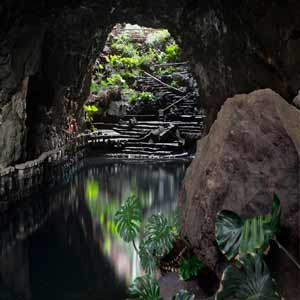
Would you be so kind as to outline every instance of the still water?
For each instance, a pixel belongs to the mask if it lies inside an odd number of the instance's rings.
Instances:
[[[160,212],[167,214],[172,212],[176,208],[179,190],[187,165],[187,161],[155,162],[135,162],[95,160],[88,161],[83,169],[71,178],[67,184],[52,188],[51,192],[46,192],[36,196],[26,203],[20,204],[18,209],[8,213],[1,218],[0,245],[1,254],[0,261],[0,300],[71,300],[75,299],[82,300],[117,300],[125,299],[127,286],[136,276],[143,274],[136,254],[132,246],[123,242],[117,235],[114,216],[121,204],[132,193],[137,195],[141,203],[145,220],[154,213]]]

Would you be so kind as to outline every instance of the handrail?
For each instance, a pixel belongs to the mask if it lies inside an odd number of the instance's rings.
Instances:
[[[142,72],[149,77],[150,77],[161,84],[169,88],[170,89],[171,89],[182,94],[183,96],[184,92],[183,91],[172,86],[162,81],[156,77],[145,71]]]
[[[182,101],[190,95],[188,94],[186,95],[175,102],[166,107],[167,108],[162,109],[162,112],[164,112],[168,110],[172,107],[176,105],[180,102]]]
[[[155,64],[152,66],[157,67],[161,67],[170,66],[185,65],[189,64],[189,62],[187,61],[183,62],[171,63],[158,64]]]

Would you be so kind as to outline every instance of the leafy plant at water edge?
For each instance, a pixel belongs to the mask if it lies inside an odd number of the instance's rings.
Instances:
[[[150,276],[148,275],[144,275],[146,276],[136,278],[132,285],[129,288],[129,293],[135,298],[126,299],[129,300],[137,299],[140,300],[160,300],[160,291],[158,282]]]
[[[193,300],[195,299],[195,295],[192,294],[186,290],[182,289],[172,297],[172,300]]]
[[[140,227],[142,219],[141,209],[137,198],[135,195],[131,195],[125,202],[121,207],[119,211],[117,212],[115,217],[116,219],[117,230],[122,239],[127,242],[133,242],[136,237]]]
[[[142,267],[145,271],[146,273],[151,274],[155,271],[157,264],[157,259],[150,251],[144,241],[142,241],[139,247],[139,253],[140,262]]]
[[[172,230],[172,228],[165,217],[161,214],[157,214],[150,217],[145,227],[145,236],[144,241],[145,245],[152,255],[160,258],[167,254],[171,250],[176,236]]]
[[[227,300],[231,299],[238,300],[280,300],[281,298],[278,293],[274,282],[270,274],[267,266],[260,255],[255,254],[251,255],[249,254],[244,256],[240,259],[241,265],[241,269],[231,265],[226,268],[223,274],[220,288],[216,295],[216,300]]]
[[[182,259],[179,264],[179,272],[182,279],[186,281],[197,275],[200,270],[204,265],[196,256],[190,256],[192,257],[184,258]]]
[[[281,208],[280,207],[280,201],[278,197],[274,195],[272,210],[271,214],[266,215],[244,220],[240,218],[237,214],[231,211],[223,210],[217,214],[215,229],[216,235],[216,240],[220,249],[225,256],[230,260],[234,258],[239,258],[242,254],[253,253],[260,251],[265,251],[269,246],[270,239],[274,239],[279,226]]]

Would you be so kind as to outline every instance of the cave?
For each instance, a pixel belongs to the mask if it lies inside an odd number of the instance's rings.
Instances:
[[[59,250],[63,256],[74,250],[66,263],[88,276],[84,264],[93,269],[92,259],[99,266],[104,263],[111,278],[116,278],[118,271],[106,259],[104,247],[99,253],[99,244],[116,246],[113,241],[105,239],[105,230],[116,231],[110,219],[113,209],[105,207],[108,213],[102,216],[94,199],[101,196],[105,203],[120,197],[121,191],[135,191],[142,202],[144,215],[175,208],[171,198],[178,200],[179,228],[179,239],[168,256],[163,256],[160,266],[165,266],[160,284],[163,299],[171,299],[174,277],[168,277],[169,264],[182,251],[204,264],[199,275],[175,288],[191,290],[199,300],[215,296],[217,300],[233,298],[217,288],[225,285],[227,278],[221,275],[236,271],[225,257],[238,261],[242,250],[224,249],[217,237],[224,211],[234,211],[240,224],[253,224],[257,215],[271,216],[273,233],[279,228],[277,235],[266,236],[269,253],[261,263],[265,271],[276,280],[278,286],[268,285],[275,291],[269,299],[278,299],[277,292],[286,300],[295,300],[299,294],[300,196],[300,95],[300,55],[300,5],[297,0],[283,1],[259,0],[248,1],[226,0],[200,1],[165,0],[157,1],[96,1],[92,0],[26,1],[5,0],[0,3],[0,208],[1,218],[0,299],[35,299],[43,296],[41,290],[35,288],[44,282],[57,287],[58,283],[49,277],[51,265],[40,268],[38,264],[44,259],[57,259]],[[91,86],[95,80],[95,64],[116,24],[137,24],[144,28],[167,29],[181,51],[180,63],[187,62],[196,87],[195,92],[204,112],[202,132],[187,151],[189,159],[174,163],[162,159],[154,160],[155,153],[149,154],[160,143],[168,144],[158,152],[174,153],[169,149],[182,140],[182,135],[175,140],[156,140],[152,133],[134,142],[143,143],[143,166],[131,161],[132,150],[137,151],[136,145],[119,143],[110,151],[117,160],[108,165],[97,157],[109,142],[99,135],[84,120],[84,106],[93,106],[96,102],[86,102],[91,96]],[[95,283],[85,278],[77,290],[80,299],[85,299],[100,281],[103,273],[93,270]],[[57,234],[46,240],[47,233],[65,222],[70,217],[70,232],[79,231],[81,236]],[[124,127],[132,126],[133,118],[122,121],[117,115],[112,124],[128,134]],[[125,297],[125,288],[132,273],[118,284],[120,288],[118,296],[108,291],[107,297]],[[62,282],[71,292],[54,296],[72,300],[71,280]],[[134,120],[134,126],[147,129],[153,120]],[[55,252],[42,251],[49,241],[56,244]],[[94,122],[103,124],[96,130],[107,130],[107,125],[101,116]],[[79,136],[70,135],[70,116]],[[133,250],[130,268],[139,260]],[[73,248],[67,243],[68,238],[78,239]],[[79,204],[86,217],[74,213]],[[121,147],[128,155],[118,160]],[[77,254],[81,245],[87,260]],[[196,119],[190,120],[185,121],[188,129]],[[43,282],[39,282],[39,271],[45,275]],[[173,129],[168,128],[158,134],[168,132],[174,135]],[[170,122],[161,115],[159,122]],[[88,225],[82,225],[80,218],[87,220]],[[81,199],[88,199],[89,213],[85,202]],[[75,285],[80,280],[76,277],[73,281]],[[261,231],[269,225],[261,225]],[[153,76],[162,81],[163,77]]]

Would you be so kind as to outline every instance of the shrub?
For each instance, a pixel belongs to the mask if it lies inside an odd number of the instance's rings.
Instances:
[[[146,46],[153,48],[153,47],[158,48],[163,48],[169,40],[170,40],[171,36],[168,30],[161,30],[157,31],[152,32],[154,33],[149,34],[145,42]]]
[[[168,60],[170,62],[174,62],[178,61],[180,52],[178,45],[176,43],[172,43],[172,44],[166,47],[165,50],[165,54],[166,60]]]

